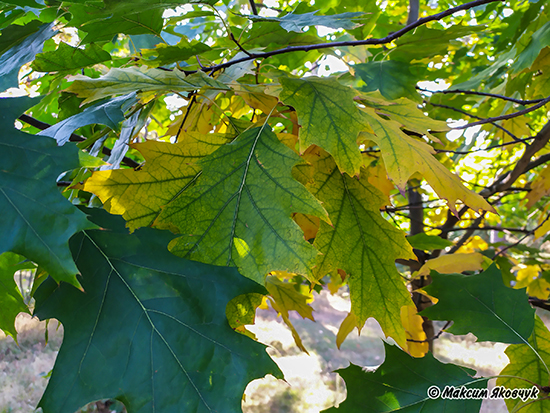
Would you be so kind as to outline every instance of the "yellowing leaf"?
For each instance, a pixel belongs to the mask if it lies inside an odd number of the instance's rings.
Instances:
[[[291,310],[297,311],[303,318],[307,318],[314,321],[313,314],[312,316],[313,308],[307,304],[309,297],[297,291],[294,284],[280,281],[276,276],[267,276],[265,284],[266,288],[275,301],[279,312],[284,312],[287,314]]]
[[[263,284],[266,275],[272,271],[285,271],[306,275],[310,274],[318,252],[304,238],[301,230],[291,217],[294,212],[306,213],[328,221],[328,215],[319,202],[291,174],[292,167],[301,160],[295,153],[280,142],[268,126],[250,129],[241,134],[230,144],[222,146],[215,152],[199,161],[202,173],[195,185],[182,192],[180,196],[164,208],[154,225],[163,228],[177,228],[181,235],[170,244],[169,248],[177,255],[212,264],[237,266],[243,275]]]
[[[383,193],[385,197],[384,202],[379,206],[382,207],[391,204],[389,197],[390,193],[394,188],[393,183],[388,179],[386,170],[382,162],[378,162],[375,166],[370,166],[366,168],[367,174],[367,178],[368,182],[382,193]]]
[[[113,214],[122,215],[131,231],[143,226],[149,226],[159,214],[162,207],[168,204],[189,185],[193,183],[200,169],[196,162],[203,157],[213,152],[230,139],[227,135],[217,134],[208,134],[190,133],[184,135],[177,144],[155,141],[150,141],[131,145],[145,157],[145,165],[139,170],[126,169],[97,171],[85,183],[83,189],[93,193],[99,197],[104,204],[105,209]]]
[[[283,89],[280,94],[280,98],[285,104],[293,106],[296,110],[301,127],[300,134],[300,152],[304,152],[307,148],[313,144],[320,146],[333,156],[340,170],[351,175],[358,175],[362,162],[362,158],[357,142],[359,132],[368,129],[364,114],[357,108],[354,100],[355,92],[349,87],[342,85],[332,78],[324,78],[309,77],[301,79],[280,78]]]
[[[362,133],[364,139],[375,141],[380,148],[389,177],[403,191],[409,178],[416,172],[421,173],[439,196],[448,201],[450,209],[456,214],[455,202],[459,199],[475,211],[484,210],[495,212],[494,208],[488,204],[486,200],[476,193],[466,188],[462,183],[459,177],[452,173],[433,156],[435,152],[433,148],[425,143],[414,139],[401,131],[399,123],[392,120],[386,120],[380,117],[371,109],[367,108],[363,112],[369,116],[369,123],[375,134]]]
[[[535,239],[541,238],[542,237],[548,233],[550,232],[550,219],[548,220],[546,220],[540,227],[536,229],[534,233]]]
[[[531,136],[532,130],[527,126],[529,121],[525,116],[514,117],[514,118],[503,121],[502,126],[516,137],[520,139],[527,136]],[[509,142],[513,140],[511,136],[500,129],[497,129],[495,135],[496,137],[504,140],[504,142]]]
[[[544,196],[550,195],[550,166],[546,165],[545,167],[536,178],[531,185],[531,191],[527,192],[526,199],[529,201],[525,204],[527,208],[530,208]]]
[[[535,316],[534,330],[528,341],[530,345],[524,344],[515,344],[508,346],[505,352],[511,362],[500,372],[500,376],[497,380],[497,386],[503,386],[510,389],[519,388],[531,388],[533,383],[542,386],[548,386],[549,379],[547,366],[550,366],[550,332],[539,317]],[[509,411],[518,411],[528,413],[541,413],[547,411],[547,394],[540,392],[538,396],[538,401],[528,400],[526,404],[519,399],[505,399],[506,405]],[[524,407],[520,406],[530,403]]]
[[[228,302],[225,313],[230,326],[235,330],[254,339],[256,338],[254,334],[246,329],[245,326],[254,324],[256,309],[261,306],[265,299],[264,295],[257,293],[249,293],[247,294],[239,295]]]
[[[527,294],[543,300],[548,300],[550,293],[550,283],[543,278],[537,278],[530,283],[527,287]]]
[[[479,253],[472,253],[462,254],[458,253],[440,256],[434,259],[429,260],[419,269],[417,276],[428,275],[432,269],[443,274],[460,273],[466,271],[470,271],[481,270],[487,267],[491,261],[486,257]]]
[[[97,79],[90,78],[82,75],[72,76],[73,84],[66,90],[75,93],[80,97],[86,97],[83,104],[107,97],[122,94],[126,94],[137,91],[143,92],[189,92],[203,88],[222,90],[229,90],[227,86],[208,76],[201,71],[187,76],[179,70],[167,71],[144,67],[130,67],[126,68],[113,68],[105,75]]]
[[[323,204],[327,210],[333,225],[322,222],[314,244],[321,253],[313,270],[317,280],[338,269],[345,271],[349,276],[348,282],[350,287],[351,311],[357,318],[357,326],[361,328],[369,317],[374,317],[380,324],[386,336],[391,336],[401,347],[406,347],[406,338],[400,316],[401,307],[412,303],[407,289],[395,266],[395,259],[400,258],[416,258],[403,233],[395,228],[380,215],[379,208],[385,197],[375,188],[369,184],[363,173],[359,180],[340,173],[332,157],[322,149],[313,147],[307,152],[305,158],[312,164],[295,168],[296,175]]]
[[[351,311],[342,322],[339,328],[336,338],[336,343],[338,348],[340,349],[342,343],[353,330],[357,326],[360,332],[361,327],[358,327],[358,323],[355,314]]]
[[[486,250],[489,246],[485,240],[484,240],[480,237],[476,235],[476,236],[473,237],[458,250],[459,253],[469,253]]]
[[[304,238],[307,240],[314,239],[319,229],[320,224],[320,220],[318,217],[297,213],[293,215],[294,221],[298,224],[304,233]]]
[[[518,269],[516,277],[516,282],[514,286],[517,289],[524,288],[530,285],[534,280],[538,278],[540,273],[538,265],[529,265],[524,268]]]
[[[430,131],[435,131],[442,132],[450,130],[445,122],[432,119],[424,114],[418,107],[418,104],[406,98],[400,98],[394,101],[384,101],[382,97],[378,93],[374,92],[362,96],[364,103],[369,106],[375,109],[376,113],[387,117],[398,122],[401,126],[410,131],[429,136],[434,141],[439,142],[439,139],[430,134]]]
[[[423,329],[423,320],[421,316],[417,314],[417,308],[413,305],[410,305],[401,307],[401,320],[407,336],[407,340],[415,340],[413,341],[407,341],[407,346],[405,349],[412,357],[423,357],[429,350],[429,344],[425,333]]]

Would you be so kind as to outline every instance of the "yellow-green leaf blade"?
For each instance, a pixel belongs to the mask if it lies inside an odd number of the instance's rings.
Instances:
[[[319,255],[314,272],[319,278],[336,269],[342,269],[349,275],[350,295],[352,306],[352,313],[356,314],[358,327],[361,328],[369,317],[374,317],[380,324],[386,335],[393,338],[401,345],[405,347],[406,337],[401,321],[401,306],[412,305],[409,293],[395,267],[395,259],[400,258],[415,258],[411,248],[403,233],[384,220],[377,208],[384,198],[382,194],[367,182],[366,177],[359,180],[340,173],[333,159],[325,152],[321,150],[307,158],[312,163],[312,167],[300,167],[301,180],[305,181],[308,188],[324,205],[333,224],[332,226],[322,222],[314,244],[323,255]]]
[[[365,113],[369,116],[369,123],[375,134],[364,134],[365,138],[373,141],[380,147],[386,168],[389,176],[400,189],[404,189],[409,178],[416,172],[421,173],[439,196],[447,200],[450,208],[454,211],[457,200],[461,200],[475,211],[483,210],[495,212],[493,207],[481,196],[465,187],[458,176],[451,172],[433,156],[434,151],[432,147],[425,143],[414,139],[401,131],[399,123],[392,120],[386,120],[380,117],[370,109],[366,109]]]
[[[292,212],[306,213],[327,220],[327,215],[320,203],[298,182],[291,175],[291,168],[301,160],[294,152],[279,141],[274,133],[265,126],[246,131],[230,144],[223,146],[211,155],[201,160],[199,164],[203,171],[196,185],[183,192],[179,197],[163,209],[154,226],[164,228],[177,228],[183,236],[171,242],[170,249],[177,255],[212,264],[237,266],[242,274],[263,284],[266,274],[274,270],[309,274],[318,252],[304,239],[303,233],[291,217]]]
[[[341,85],[334,79],[309,77],[302,79],[281,78],[280,81],[283,88],[280,94],[280,98],[284,103],[292,106],[296,109],[301,127],[300,134],[300,151],[303,152],[312,144],[320,146],[332,155],[341,171],[354,175],[358,174],[362,163],[361,153],[357,144],[357,138],[359,133],[367,128],[362,112],[357,108],[353,100],[355,93],[351,88]]]
[[[228,142],[229,138],[226,134],[209,134],[189,133],[180,137],[180,141],[174,145],[166,142],[150,141],[133,145],[146,159],[145,165],[139,171],[129,169],[97,171],[86,182],[83,189],[93,193],[101,199],[109,213],[121,215],[127,221],[127,225],[132,231],[140,227],[150,225],[159,214],[162,206],[167,205],[187,186],[192,182],[200,171],[197,160],[214,152],[220,146]]]
[[[228,90],[227,86],[206,75],[201,71],[187,76],[180,70],[166,71],[154,68],[140,67],[129,67],[127,68],[113,68],[105,75],[97,79],[79,75],[73,77],[73,84],[66,90],[76,94],[81,97],[87,97],[83,103],[91,102],[106,97],[138,91],[145,92],[188,92],[203,88],[222,90]]]

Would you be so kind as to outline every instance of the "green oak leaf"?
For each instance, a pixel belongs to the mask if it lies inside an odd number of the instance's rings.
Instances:
[[[191,92],[203,88],[219,90],[229,90],[227,86],[208,76],[202,71],[186,76],[184,72],[179,70],[167,71],[154,68],[140,67],[130,67],[126,68],[113,68],[105,75],[96,79],[81,75],[72,76],[73,82],[67,91],[74,93],[81,97],[86,97],[83,104],[114,95],[136,92],[146,93],[151,92]]]
[[[539,317],[535,316],[534,330],[529,340],[529,345],[525,344],[516,344],[508,346],[505,352],[511,362],[500,372],[500,376],[497,380],[497,386],[503,386],[507,388],[533,388],[531,383],[535,383],[543,387],[548,385],[549,378],[548,367],[550,364],[550,332]],[[549,396],[541,391],[538,396],[538,401],[534,402],[532,398],[526,402],[533,402],[521,408],[520,412],[531,413],[542,413],[547,412],[550,407],[550,400],[541,398]],[[523,402],[519,399],[504,399],[509,411],[513,411],[526,403]]]
[[[418,99],[418,94],[415,88],[417,78],[413,75],[409,69],[409,65],[403,62],[386,60],[382,61],[373,61],[365,63],[357,64],[353,66],[356,75],[367,84],[359,89],[365,92],[370,92],[378,89],[382,95],[388,99],[396,99],[402,97],[408,97],[414,99]]]
[[[86,108],[82,112],[63,120],[42,131],[37,134],[54,138],[60,146],[68,142],[71,134],[77,129],[84,126],[92,124],[103,124],[114,130],[119,129],[119,123],[125,120],[124,112],[126,108],[134,104],[137,100],[134,92],[130,94],[99,102]]]
[[[439,55],[445,55],[451,50],[459,48],[462,44],[453,40],[463,37],[469,36],[473,33],[479,32],[486,28],[483,26],[475,26],[455,25],[443,30],[421,26],[412,31],[405,34],[395,41],[397,47],[391,51],[391,59],[405,61],[418,60]]]
[[[254,21],[260,21],[277,22],[287,31],[302,32],[302,29],[307,26],[322,26],[337,29],[344,28],[342,29],[350,30],[359,27],[357,23],[353,21],[363,17],[366,13],[358,12],[349,12],[331,15],[317,15],[318,11],[309,12],[310,13],[296,14],[290,13],[282,17],[266,17],[254,15],[245,16]]]
[[[471,332],[477,337],[478,341],[492,341],[515,344],[520,343],[525,343],[533,331],[534,321],[534,310],[530,305],[524,289],[514,289],[504,286],[500,270],[493,263],[488,269],[477,275],[447,274],[439,274],[432,271],[433,283],[424,288],[427,293],[439,299],[434,306],[424,309],[420,314],[434,320],[453,320],[453,325],[446,331],[459,335]]]
[[[332,155],[341,171],[354,175],[358,174],[362,163],[361,153],[357,143],[358,133],[369,128],[363,113],[356,106],[354,102],[355,92],[350,88],[340,84],[336,79],[309,77],[302,79],[280,78],[282,89],[279,97],[285,104],[293,106],[297,112],[300,125],[300,152],[304,152],[312,144],[320,146]]]
[[[108,0],[103,8],[103,3],[97,2],[87,2],[84,4],[69,3],[68,11],[72,14],[73,18],[68,24],[88,33],[83,38],[81,42],[84,44],[94,42],[101,42],[110,41],[116,36],[121,33],[128,35],[153,34],[158,36],[161,32],[163,26],[162,9],[144,10],[143,6],[135,2],[130,3],[113,0]],[[120,6],[118,10],[113,10],[117,4]]]
[[[22,255],[44,267],[56,281],[64,281],[79,287],[75,275],[78,271],[72,259],[68,245],[69,238],[74,234],[84,229],[94,227],[78,209],[59,193],[56,184],[56,179],[62,172],[80,167],[77,147],[70,145],[58,147],[55,141],[46,137],[31,135],[17,130],[14,126],[15,119],[35,102],[28,98],[2,98],[0,102],[0,126],[4,132],[0,136],[0,209],[2,218],[0,222],[0,252],[11,251]]]
[[[482,399],[474,399],[450,400],[439,398],[432,399],[428,397],[428,389],[432,386],[438,386],[443,392],[444,386],[452,386],[457,387],[464,386],[470,389],[481,389],[485,386],[483,382],[473,379],[475,371],[457,365],[441,363],[429,352],[424,358],[415,358],[410,356],[396,347],[384,343],[386,355],[384,363],[373,372],[363,371],[361,367],[351,364],[348,368],[337,370],[346,383],[347,397],[338,409],[334,407],[323,411],[329,413],[382,413],[397,412],[402,413],[427,412],[461,413],[479,411]]]
[[[530,36],[530,41],[526,48],[519,53],[515,58],[512,67],[514,73],[518,73],[522,70],[530,67],[535,61],[542,49],[550,45],[550,22],[547,22]]]
[[[237,266],[243,275],[263,284],[266,275],[271,271],[284,271],[309,275],[318,252],[304,239],[303,233],[291,217],[292,212],[301,212],[328,220],[326,213],[320,203],[291,174],[291,168],[301,160],[293,151],[280,142],[267,125],[243,132],[230,144],[223,146],[197,163],[203,170],[196,184],[185,191],[163,209],[153,226],[178,230],[183,235],[168,246],[172,252],[183,257],[211,264]]]
[[[424,233],[420,233],[415,235],[409,236],[408,235],[407,240],[411,245],[412,247],[421,250],[429,250],[443,249],[454,244],[453,242],[434,235],[428,235]]]
[[[35,267],[31,262],[26,262],[24,257],[10,252],[6,252],[0,255],[0,329],[11,336],[16,339],[17,333],[14,325],[16,316],[22,312],[29,313],[28,307],[25,303],[18,287],[14,280],[14,275],[16,271],[27,269],[31,269]]]
[[[416,258],[403,233],[394,227],[381,216],[378,208],[384,201],[384,195],[367,182],[367,173],[361,174],[361,179],[356,179],[340,173],[332,157],[319,148],[306,154],[305,158],[312,166],[298,166],[296,174],[314,196],[321,201],[329,214],[332,225],[322,221],[313,245],[320,251],[314,271],[317,280],[338,269],[344,270],[349,276],[351,311],[356,315],[358,327],[361,328],[369,317],[374,317],[380,324],[386,335],[394,338],[399,345],[406,346],[406,335],[401,322],[401,306],[413,305],[408,291],[395,266],[395,259],[400,258]]]
[[[111,55],[99,46],[93,43],[88,45],[84,48],[73,47],[63,42],[61,42],[56,50],[38,54],[32,64],[32,68],[37,71],[46,72],[51,72],[78,69],[106,61],[111,60]]]
[[[26,35],[24,39],[14,46],[12,46],[0,56],[0,92],[9,88],[18,86],[18,74],[22,65],[33,60],[36,54],[42,51],[44,42],[57,33],[52,30],[53,24],[44,24],[39,27],[38,30],[28,34],[24,31],[18,33],[22,35]]]
[[[175,62],[181,62],[205,52],[212,50],[209,46],[201,42],[194,41],[190,42],[185,38],[182,38],[176,45],[170,46],[164,43],[160,43],[153,49],[142,49],[140,53],[142,58],[141,62],[150,67],[157,67],[171,64]]]
[[[39,404],[45,413],[72,413],[85,403],[104,398],[114,398],[124,403],[129,413],[170,412],[222,412],[233,413],[240,410],[242,394],[249,381],[270,373],[281,378],[280,370],[267,354],[263,345],[233,331],[225,318],[225,307],[234,296],[256,292],[266,293],[263,288],[239,275],[235,269],[217,267],[185,260],[170,254],[165,247],[174,234],[146,227],[128,235],[122,218],[109,215],[104,210],[85,210],[102,229],[82,232],[71,239],[71,249],[82,275],[80,279],[85,292],[46,280],[36,292],[36,315],[41,319],[56,318],[64,325],[64,339],[47,388]]]
[[[34,20],[25,25],[21,26],[22,25],[13,24],[1,30],[0,41],[0,55],[4,53],[11,48],[25,39],[30,35],[35,33],[40,30],[41,26],[43,26],[43,22],[37,21],[39,20]]]

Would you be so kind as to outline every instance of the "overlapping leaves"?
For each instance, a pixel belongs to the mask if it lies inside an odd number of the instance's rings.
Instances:
[[[201,134],[194,132],[181,135],[178,143],[172,144],[166,142],[150,141],[132,145],[145,157],[145,165],[137,171],[131,169],[99,171],[94,173],[91,178],[86,181],[84,189],[97,195],[102,201],[105,207],[110,213],[122,215],[131,231],[143,226],[150,226],[160,213],[162,207],[169,204],[196,179],[200,171],[197,161],[215,151],[221,145],[228,142],[231,136],[223,134]]]
[[[178,258],[168,252],[165,247],[173,234],[147,228],[128,236],[121,219],[98,210],[90,211],[94,220],[102,229],[82,232],[71,240],[71,249],[82,275],[80,279],[85,293],[65,284],[58,287],[54,282],[45,281],[36,293],[36,314],[40,319],[57,318],[64,324],[64,340],[44,396],[39,404],[45,413],[72,413],[84,404],[102,398],[115,398],[123,402],[130,413],[179,411],[192,412],[214,411],[232,413],[239,410],[244,389],[249,381],[269,373],[281,378],[280,371],[265,351],[264,346],[232,330],[225,319],[225,307],[232,298],[240,294],[263,292],[261,287],[239,275],[234,269],[215,267]]]
[[[293,273],[310,274],[318,252],[305,240],[299,226],[290,218],[293,211],[309,214],[328,220],[326,213],[320,203],[299,183],[291,176],[291,168],[301,160],[295,153],[280,142],[267,125],[248,130],[240,135],[230,144],[221,147],[211,155],[199,161],[202,173],[196,184],[182,193],[178,198],[164,208],[154,225],[161,228],[177,229],[182,236],[170,243],[171,252],[184,257],[212,264],[237,266],[242,274],[263,284],[265,276],[271,271],[287,271]]]
[[[318,279],[339,268],[349,274],[350,295],[352,306],[352,312],[356,315],[357,325],[360,329],[369,317],[376,318],[387,336],[391,336],[402,346],[406,345],[405,332],[401,323],[401,306],[412,304],[409,293],[395,267],[395,259],[400,258],[416,258],[403,234],[386,221],[380,214],[378,208],[384,201],[384,197],[379,191],[369,184],[363,173],[361,179],[355,179],[340,173],[332,157],[319,147],[306,153],[306,159],[313,165],[299,167],[298,177],[323,204],[331,217],[332,226],[323,221],[313,244],[323,254],[318,257],[314,271]],[[379,304],[372,305],[373,301]]]

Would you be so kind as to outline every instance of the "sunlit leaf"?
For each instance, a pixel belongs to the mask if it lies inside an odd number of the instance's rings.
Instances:
[[[301,160],[296,154],[279,141],[267,126],[251,129],[243,133],[230,144],[223,146],[212,154],[199,161],[202,173],[196,184],[164,208],[154,225],[161,228],[176,228],[183,235],[170,244],[171,251],[180,256],[212,264],[237,266],[242,274],[263,284],[265,276],[271,271],[279,270],[309,275],[318,253],[304,238],[303,234],[291,217],[292,212],[301,212],[328,220],[326,213],[320,203],[299,183],[291,177],[290,169]]]

